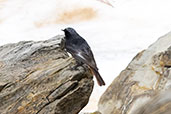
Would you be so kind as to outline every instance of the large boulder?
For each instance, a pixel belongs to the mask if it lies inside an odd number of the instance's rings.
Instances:
[[[53,38],[45,41],[32,42],[34,41],[23,41],[18,43],[10,44],[5,45],[0,47],[0,114],[76,114],[87,104],[94,85],[92,78],[92,76],[86,66],[81,66],[74,70],[71,68],[76,65],[76,64],[73,58],[69,57],[66,52],[62,50],[60,44],[62,36],[57,36]]]
[[[146,103],[142,106],[136,110],[135,109],[134,114],[171,114],[171,89],[168,89],[170,90],[160,92],[159,94],[153,97],[150,101]]]
[[[138,108],[141,113],[138,114],[144,114],[140,111],[143,109],[139,107],[141,107],[153,101],[155,101],[153,103],[161,98],[162,97],[155,97],[157,96],[161,96],[158,94],[165,93],[164,90],[165,91],[170,91],[167,89],[171,88],[171,32],[160,38],[152,45],[148,48],[149,49],[144,50],[136,55],[126,69],[122,71],[118,77],[117,77],[107,89],[101,97],[98,106],[98,111],[102,113],[103,114],[135,114]],[[171,99],[168,104],[168,102],[163,102],[161,103],[160,108],[156,108],[158,112],[162,112],[164,110],[170,110],[171,103]],[[154,107],[150,107],[151,106],[150,104],[148,109],[156,107],[153,105]],[[166,108],[166,104],[170,105]],[[161,95],[164,96],[169,96],[167,95]],[[149,113],[143,113],[146,114],[151,114]],[[160,113],[156,113],[154,114],[158,114]],[[170,113],[168,114],[171,114],[171,110]]]

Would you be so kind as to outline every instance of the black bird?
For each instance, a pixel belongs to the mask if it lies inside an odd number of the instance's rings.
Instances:
[[[66,28],[63,30],[61,31],[64,31],[65,35],[64,40],[65,38],[65,42],[64,47],[66,50],[66,51],[70,53],[79,65],[84,64],[88,65],[88,66],[92,72],[95,76],[97,80],[99,86],[105,85],[105,83],[101,76],[100,75],[98,71],[98,69],[95,61],[94,56],[89,45],[88,44],[74,29],[69,27],[70,28]]]

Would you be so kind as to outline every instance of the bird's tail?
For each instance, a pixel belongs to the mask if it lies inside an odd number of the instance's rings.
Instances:
[[[92,68],[91,69],[92,73],[95,75],[98,85],[101,86],[105,85],[105,83],[103,79],[97,70],[96,70]]]

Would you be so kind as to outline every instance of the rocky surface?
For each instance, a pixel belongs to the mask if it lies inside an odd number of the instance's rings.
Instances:
[[[170,89],[166,91],[161,91],[159,94],[152,98],[149,102],[145,103],[145,104],[135,111],[134,110],[134,114],[171,114],[171,89]]]
[[[67,53],[60,48],[60,44],[62,36],[57,36],[53,38],[45,41],[32,42],[34,41],[25,41],[17,43],[12,44],[8,44],[0,47],[0,114],[76,114],[86,105],[88,101],[93,88],[93,82],[92,77],[86,67],[80,67],[76,70],[70,70],[76,64],[72,57],[68,57]]]
[[[101,97],[98,106],[98,111],[102,113],[103,114],[135,114],[135,112],[138,108],[141,112],[141,108],[144,104],[148,105],[150,109],[154,111],[155,109],[159,112],[154,113],[156,114],[160,114],[162,113],[157,113],[160,112],[170,110],[170,107],[171,101],[166,102],[162,102],[160,108],[156,109],[156,108],[150,106],[151,99],[158,99],[162,97],[159,97],[155,98],[155,96],[157,96],[165,91],[170,91],[167,89],[171,88],[171,32],[160,38],[152,45],[147,49],[137,54],[125,70],[123,70],[120,74],[112,83],[104,93]],[[148,113],[144,113],[145,114],[150,114]],[[143,114],[143,113],[139,113],[139,114]],[[157,100],[152,100],[155,101]]]

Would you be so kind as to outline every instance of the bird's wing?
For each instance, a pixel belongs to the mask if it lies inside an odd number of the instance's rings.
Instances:
[[[87,45],[88,46],[81,46],[84,48],[81,48],[81,53],[79,54],[83,56],[83,58],[84,58],[90,63],[87,65],[89,65],[93,68],[97,69],[98,71],[97,67],[94,57],[93,53],[92,53],[91,49],[88,45],[89,44],[84,43],[83,45]]]
[[[73,57],[77,60],[82,62],[83,63],[84,63],[93,68],[96,70],[98,70],[94,57],[93,53],[92,53],[91,49],[87,43],[85,42],[83,43],[78,47],[78,45],[76,46],[72,45],[74,46],[67,46],[68,50],[68,52],[72,54]]]

